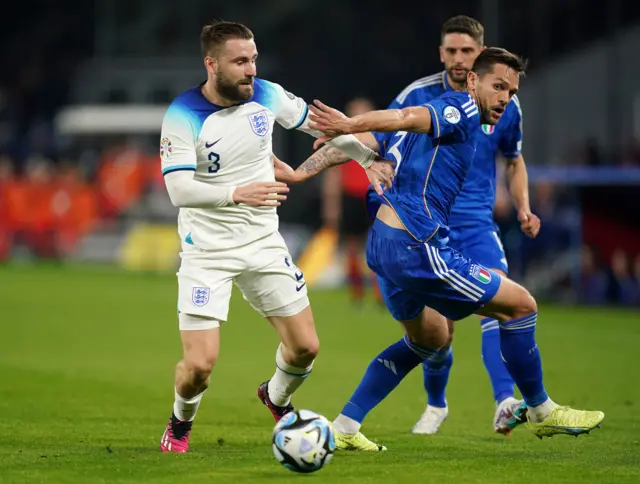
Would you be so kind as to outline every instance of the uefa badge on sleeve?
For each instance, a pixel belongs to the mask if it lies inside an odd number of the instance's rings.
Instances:
[[[171,158],[170,157],[172,153],[172,145],[171,140],[167,137],[166,137],[161,140],[160,149],[160,153],[161,159],[165,160],[169,158]]]
[[[456,107],[449,105],[444,108],[443,112],[443,116],[446,121],[450,124],[454,125],[460,122],[461,118],[460,111]]]
[[[269,131],[269,120],[266,109],[262,111],[248,115],[248,118],[253,132],[260,137],[264,137]]]
[[[209,302],[210,292],[210,288],[206,287],[193,287],[192,292],[192,301],[194,305],[200,307],[205,305]]]

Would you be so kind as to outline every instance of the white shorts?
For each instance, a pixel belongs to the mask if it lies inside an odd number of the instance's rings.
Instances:
[[[178,311],[182,314],[197,316],[223,322],[227,320],[233,282],[242,292],[244,297],[258,313],[264,316],[293,316],[309,306],[306,283],[303,274],[294,264],[284,240],[277,231],[263,238],[241,247],[221,250],[204,250],[184,242],[181,254],[181,264],[177,274],[179,286]],[[217,322],[209,327],[217,327]]]

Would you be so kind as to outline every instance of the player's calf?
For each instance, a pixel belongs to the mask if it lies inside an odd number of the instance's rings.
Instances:
[[[535,331],[538,313],[535,301],[525,289],[507,278],[503,278],[498,292],[492,301],[479,311],[483,315],[492,316],[499,320],[501,354],[507,368],[521,392],[527,407],[527,417],[530,429],[540,437],[557,433],[567,433],[574,435],[587,432],[599,425],[604,417],[603,412],[588,412],[575,410],[559,406],[549,398],[543,383],[543,375],[540,354],[535,338]]]
[[[524,288],[506,277],[502,277],[499,290],[491,301],[478,311],[481,315],[498,318],[500,331],[500,350],[507,369],[519,388],[525,401],[530,409],[540,406],[549,406],[554,403],[549,399],[543,384],[541,359],[538,347],[535,340],[535,331],[537,320],[537,307],[534,299]],[[551,409],[544,408],[546,414]]]
[[[294,410],[291,401],[291,395],[301,386],[311,373],[314,361],[319,351],[320,344],[315,329],[312,313],[308,305],[294,315],[282,314],[267,314],[267,317],[280,336],[282,342],[276,352],[276,369],[270,380],[261,384],[258,390],[258,398],[268,407],[276,421],[288,412]]]
[[[219,351],[219,323],[213,320],[191,315],[181,314],[179,316],[184,357],[176,366],[175,379],[175,396],[172,414],[161,440],[160,447],[163,452],[178,452],[183,453],[188,451],[188,442],[193,422],[204,393],[208,386],[210,375],[218,357]]]
[[[446,320],[449,335],[445,346],[441,348],[435,357],[423,361],[423,371],[424,387],[427,394],[428,403],[426,409],[412,430],[413,433],[428,434],[434,434],[447,417],[448,411],[446,396],[446,389],[453,361],[453,354],[450,347],[452,342],[455,323],[451,320]],[[425,308],[422,316],[434,321],[438,328],[442,326],[442,315],[431,309]]]
[[[291,402],[291,396],[304,382],[310,376],[315,356],[319,345],[310,346],[304,349],[299,347],[297,352],[287,348],[284,344],[280,344],[276,352],[276,369],[270,380],[261,384],[258,390],[258,398],[268,407],[276,421],[293,409]]]

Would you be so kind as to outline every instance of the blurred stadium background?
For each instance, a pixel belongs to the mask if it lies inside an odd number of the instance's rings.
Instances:
[[[194,0],[179,3],[138,0],[16,1],[11,21],[0,33],[3,60],[0,82],[0,260],[50,259],[115,264],[133,270],[172,271],[177,264],[176,212],[165,193],[158,160],[159,129],[164,109],[175,95],[205,78],[198,46],[199,27],[215,15],[244,22],[255,31],[260,52],[259,75],[274,80],[309,101],[317,97],[340,107],[355,97],[369,98],[376,107],[385,107],[407,83],[441,69],[437,53],[440,25],[451,15],[463,13],[479,18],[485,25],[487,45],[501,45],[530,59],[531,70],[519,96],[524,110],[524,153],[530,172],[533,207],[544,223],[540,237],[533,242],[522,237],[503,184],[499,184],[496,214],[514,277],[540,297],[592,304],[640,305],[640,200],[640,97],[637,56],[640,43],[640,5],[632,0],[542,0],[523,4],[501,0],[464,0],[419,7],[406,0],[371,6],[365,2],[300,0],[221,2]],[[322,180],[318,179],[295,191],[280,211],[283,233],[313,285],[336,286],[345,281],[343,260],[326,206],[323,211]],[[278,129],[273,151],[295,167],[311,153],[311,141],[307,136]],[[315,256],[304,252],[312,241]]]
[[[164,110],[175,95],[205,79],[198,42],[201,25],[215,16],[246,23],[255,33],[260,54],[258,73],[310,101],[316,97],[341,108],[355,98],[366,98],[382,109],[411,81],[441,71],[437,48],[441,24],[454,14],[472,15],[485,25],[487,45],[501,45],[529,58],[531,69],[519,95],[524,113],[524,153],[529,169],[533,210],[542,217],[542,232],[535,241],[522,237],[503,183],[498,182],[496,213],[513,276],[543,301],[537,339],[542,349],[546,384],[558,402],[607,412],[604,428],[587,439],[553,439],[540,442],[523,429],[507,439],[492,434],[493,404],[480,358],[478,324],[461,324],[456,328],[455,357],[448,397],[452,412],[440,435],[430,440],[408,434],[425,405],[421,371],[414,372],[367,420],[367,433],[390,447],[384,456],[341,454],[314,480],[338,482],[410,482],[418,476],[430,482],[595,482],[636,483],[640,481],[638,364],[640,285],[640,5],[636,0],[538,0],[531,2],[489,0],[364,2],[357,0],[191,0],[180,2],[140,0],[25,0],[12,3],[0,33],[0,361],[0,482],[185,482],[186,478],[219,482],[292,482],[295,477],[275,463],[269,444],[273,422],[255,397],[255,387],[271,372],[277,336],[236,293],[231,303],[231,323],[224,327],[223,355],[200,413],[189,456],[165,456],[156,450],[173,399],[172,372],[181,350],[176,329],[177,210],[170,205],[160,172],[159,131]],[[400,330],[367,292],[368,304],[354,309],[344,285],[352,268],[346,263],[347,239],[337,234],[339,197],[354,188],[336,180],[338,169],[295,189],[280,210],[282,233],[306,275],[323,348],[312,378],[296,395],[296,403],[332,418],[348,398],[372,356],[400,335]],[[305,135],[276,128],[274,152],[295,167],[312,152],[312,139]]]

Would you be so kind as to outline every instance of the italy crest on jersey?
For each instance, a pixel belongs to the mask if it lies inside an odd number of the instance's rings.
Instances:
[[[248,117],[250,124],[252,129],[255,134],[262,137],[266,135],[269,131],[269,120],[266,109],[257,113],[251,114]]]
[[[495,126],[493,125],[483,124],[482,127],[483,132],[488,135],[492,135],[495,130]]]
[[[491,273],[486,269],[482,267],[475,264],[472,264],[470,268],[470,275],[479,281],[484,284],[488,284],[491,280]]]

